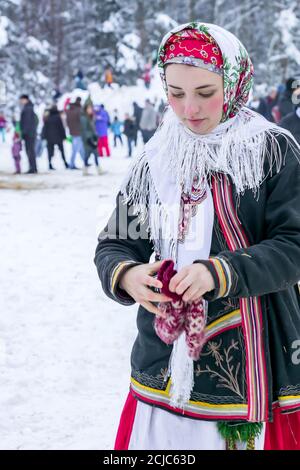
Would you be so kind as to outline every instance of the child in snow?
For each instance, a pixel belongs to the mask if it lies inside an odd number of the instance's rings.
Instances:
[[[116,450],[151,450],[300,449],[300,384],[295,339],[300,337],[300,297],[297,283],[300,278],[300,148],[291,133],[246,107],[253,82],[253,65],[246,49],[232,33],[216,25],[194,22],[174,28],[164,38],[158,52],[158,66],[169,105],[157,130],[125,177],[116,200],[117,206],[106,227],[99,235],[95,261],[105,294],[121,305],[139,304],[137,321],[138,333],[131,355],[131,385],[121,418],[115,445]],[[153,254],[156,261],[150,263]]]
[[[117,145],[117,141],[118,139],[123,147],[122,133],[121,130],[122,123],[119,120],[117,116],[115,116],[111,125],[111,129],[113,133],[114,139],[114,147],[118,146]]]

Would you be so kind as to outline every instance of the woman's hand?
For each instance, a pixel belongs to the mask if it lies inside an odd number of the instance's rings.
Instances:
[[[179,295],[183,294],[183,301],[188,302],[195,301],[202,297],[205,293],[210,291],[214,289],[215,287],[214,279],[209,271],[206,266],[200,263],[196,263],[182,268],[171,280],[169,286],[170,292],[175,292]]]
[[[126,271],[119,281],[119,287],[127,292],[136,302],[140,304],[148,311],[159,316],[163,316],[163,315],[156,306],[151,303],[154,302],[168,302],[172,299],[163,294],[153,292],[149,287],[162,288],[162,283],[153,277],[151,276],[157,273],[164,261],[159,261],[157,262],[138,265],[130,268]]]

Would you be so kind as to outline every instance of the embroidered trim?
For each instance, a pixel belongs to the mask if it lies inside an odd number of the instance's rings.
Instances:
[[[221,303],[224,307],[223,314],[239,309],[239,300],[235,298],[231,297],[227,297],[227,298],[222,299]]]
[[[205,342],[207,342],[215,336],[220,334],[224,332],[229,329],[241,326],[242,320],[240,309],[239,309],[225,315],[206,326],[205,331]]]
[[[289,396],[294,395],[299,395],[300,397],[300,384],[296,384],[298,385],[289,385],[281,388],[279,391],[278,395],[281,397]]]
[[[174,408],[169,405],[170,397],[169,390],[170,392],[171,382],[169,378],[166,390],[156,390],[138,383],[135,379],[131,378],[131,389],[136,396],[143,401],[166,408],[181,414],[201,419],[202,418],[231,419],[231,420],[244,418],[246,419],[248,411],[248,405],[243,403],[236,404],[238,403],[215,404],[199,401],[189,400],[186,406],[185,410]]]
[[[214,258],[209,258],[210,263],[212,264],[216,272],[219,282],[219,290],[218,294],[216,298],[227,297],[231,289],[232,283],[232,279],[231,272],[230,268],[228,264],[223,258],[219,257],[212,257]]]
[[[263,326],[261,305],[258,297],[240,298],[240,307],[242,318],[243,331],[246,349],[246,364],[247,388],[249,408],[248,421],[268,421],[268,390],[266,364],[264,353]],[[217,177],[212,178],[214,205],[225,239],[231,252],[239,248],[245,248],[249,246],[249,242],[238,219],[233,202],[231,185],[227,176],[220,172]]]
[[[191,396],[192,401],[196,401],[205,402],[216,404],[239,404],[242,402],[241,401],[240,397],[221,395],[223,396],[217,396],[199,393],[197,392],[193,392]]]
[[[123,301],[128,301],[128,303],[132,303],[132,300],[128,298],[130,297],[124,293],[124,295],[122,295],[122,293],[121,289],[118,289],[118,283],[121,276],[125,268],[132,264],[138,264],[134,261],[129,260],[127,261],[123,261],[117,264],[114,268],[111,274],[111,280],[110,284],[111,288],[110,289],[112,294],[117,298],[122,300]]]
[[[300,405],[300,395],[292,395],[288,396],[280,396],[278,397],[278,401],[280,408],[285,410],[290,409],[292,409],[296,407],[298,408]]]
[[[168,381],[167,372],[167,368],[160,371],[162,372],[156,376],[154,376],[150,375],[145,372],[143,372],[136,370],[132,370],[131,375],[131,377],[142,385],[147,386],[153,389],[160,390],[165,390],[167,386]]]
[[[296,384],[298,385],[291,385],[284,387],[281,388],[278,393],[278,398],[276,402],[276,406],[278,406],[281,408],[282,412],[287,412],[292,411],[299,408],[300,404],[300,384]]]

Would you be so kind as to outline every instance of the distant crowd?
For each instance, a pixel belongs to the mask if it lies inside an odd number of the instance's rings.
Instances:
[[[103,173],[99,161],[99,157],[111,157],[111,151],[108,136],[109,132],[113,133],[113,146],[127,144],[127,158],[132,156],[133,146],[136,146],[139,132],[144,143],[150,139],[156,130],[165,107],[165,103],[161,101],[157,109],[150,100],[146,99],[144,108],[140,107],[136,101],[132,103],[133,111],[132,115],[126,112],[123,121],[119,118],[117,108],[111,117],[103,104],[94,105],[89,97],[83,104],[81,98],[77,97],[73,100],[69,99],[65,101],[63,111],[59,110],[56,103],[45,109],[42,119],[42,129],[38,135],[39,120],[34,110],[33,103],[28,95],[24,94],[20,96],[21,113],[20,120],[13,120],[14,132],[12,150],[12,154],[15,164],[15,174],[21,174],[21,160],[22,140],[28,160],[29,166],[27,174],[34,174],[38,172],[37,159],[47,148],[49,170],[55,170],[52,161],[56,145],[66,169],[71,170],[79,169],[76,159],[80,157],[82,161],[83,174],[87,174],[89,165],[91,167],[90,159],[92,158],[99,174]],[[71,155],[68,162],[65,154],[64,143],[67,139],[72,145]],[[7,122],[4,116],[0,114],[0,123],[3,142],[5,139],[5,130]]]
[[[84,175],[88,173],[88,167],[92,165],[91,157],[99,174],[101,174],[100,158],[104,156],[111,157],[111,152],[108,135],[112,133],[114,147],[127,145],[127,157],[132,157],[133,148],[137,145],[139,132],[145,144],[152,137],[161,119],[166,104],[162,99],[158,106],[146,98],[144,108],[139,106],[137,102],[132,102],[132,114],[125,113],[124,119],[120,120],[117,108],[110,115],[103,104],[94,105],[89,97],[83,104],[79,96],[73,100],[67,99],[64,104],[63,110],[59,110],[55,102],[45,109],[42,119],[42,126],[39,125],[39,120],[34,110],[33,103],[28,95],[24,94],[20,96],[21,113],[20,119],[13,121],[14,130],[12,150],[12,155],[15,165],[15,174],[21,174],[21,159],[22,141],[28,159],[29,167],[27,173],[34,174],[38,172],[37,159],[47,148],[49,170],[55,170],[52,161],[56,146],[59,150],[62,160],[66,169],[71,170],[79,169],[76,158],[80,157],[82,161],[81,167]],[[291,131],[295,138],[300,142],[300,81],[291,76],[284,85],[270,88],[266,96],[259,97],[254,95],[248,106],[261,114],[267,119]],[[5,142],[7,123],[5,116],[0,113],[0,133],[2,142]],[[65,154],[64,143],[67,139],[72,145],[71,155],[68,162]],[[77,80],[82,78],[79,73]],[[41,126],[41,133],[37,132]]]
[[[271,122],[274,122],[284,128],[288,129],[300,144],[300,80],[295,77],[291,77],[286,81],[285,85],[279,85],[277,88],[272,86],[266,96],[261,97],[255,96],[251,102],[250,107],[262,115]]]

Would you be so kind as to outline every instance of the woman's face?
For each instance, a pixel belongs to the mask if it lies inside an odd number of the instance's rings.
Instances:
[[[170,105],[175,113],[185,126],[194,132],[200,134],[206,134],[212,131],[220,122],[222,118],[224,98],[223,93],[223,79],[220,75],[198,67],[181,64],[169,64],[166,68],[166,79],[168,87],[168,98]]]

